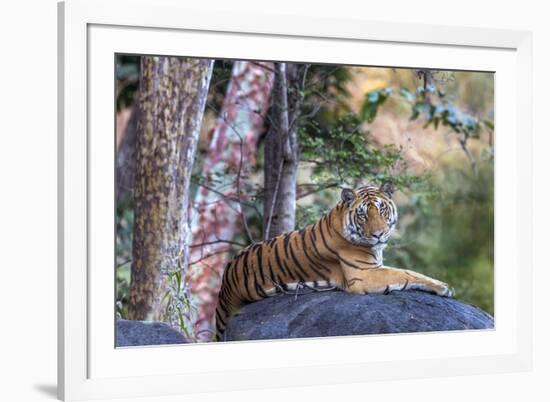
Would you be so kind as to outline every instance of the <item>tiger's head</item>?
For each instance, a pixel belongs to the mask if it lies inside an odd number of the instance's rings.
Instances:
[[[390,183],[385,183],[380,186],[368,185],[355,190],[349,189],[343,189],[341,195],[342,202],[344,209],[342,226],[344,236],[347,240],[356,245],[365,246],[377,250],[384,249],[392,233],[398,219],[397,207],[391,198],[394,191],[394,186]]]

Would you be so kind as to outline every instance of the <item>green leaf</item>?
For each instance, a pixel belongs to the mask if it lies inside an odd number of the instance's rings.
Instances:
[[[360,112],[360,119],[365,120],[370,123],[373,121],[376,116],[378,107],[376,103],[373,103],[365,102],[362,107],[362,108]]]
[[[411,120],[415,120],[419,117],[420,113],[419,109],[418,109],[417,105],[414,105],[412,108],[412,113],[410,119]]]
[[[384,103],[391,94],[393,89],[389,87],[377,91],[373,91],[366,94],[366,98],[363,104],[359,113],[360,120],[361,119],[371,123],[377,115],[378,107]]]
[[[484,120],[483,123],[487,128],[494,131],[494,125],[493,121],[488,120]]]
[[[367,94],[367,101],[370,103],[377,103],[379,99],[380,95],[378,91],[374,91]]]
[[[408,90],[403,88],[400,91],[401,96],[407,101],[412,103],[413,102],[415,101],[415,95]]]

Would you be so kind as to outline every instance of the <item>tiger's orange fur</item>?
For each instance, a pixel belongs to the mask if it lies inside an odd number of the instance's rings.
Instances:
[[[452,291],[447,284],[413,271],[382,266],[382,253],[397,221],[397,207],[390,197],[393,190],[390,184],[379,186],[366,186],[355,191],[347,189],[342,190],[342,200],[318,222],[303,229],[284,234],[263,242],[250,245],[239,252],[227,265],[224,273],[216,311],[216,340],[222,340],[225,327],[229,319],[243,304],[253,302],[272,295],[281,290],[295,289],[302,285],[316,288],[335,287],[350,293],[385,293],[395,290],[418,289],[444,296],[452,296]]]

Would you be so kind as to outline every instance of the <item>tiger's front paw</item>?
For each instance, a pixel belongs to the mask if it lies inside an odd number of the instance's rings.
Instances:
[[[438,282],[436,288],[436,294],[443,297],[454,297],[455,293],[455,290],[451,286],[446,283],[440,281],[436,281]]]

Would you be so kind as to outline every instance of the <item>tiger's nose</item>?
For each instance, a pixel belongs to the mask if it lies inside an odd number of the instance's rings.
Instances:
[[[384,231],[381,229],[377,230],[376,230],[372,232],[372,235],[377,238],[380,238],[382,235]]]

